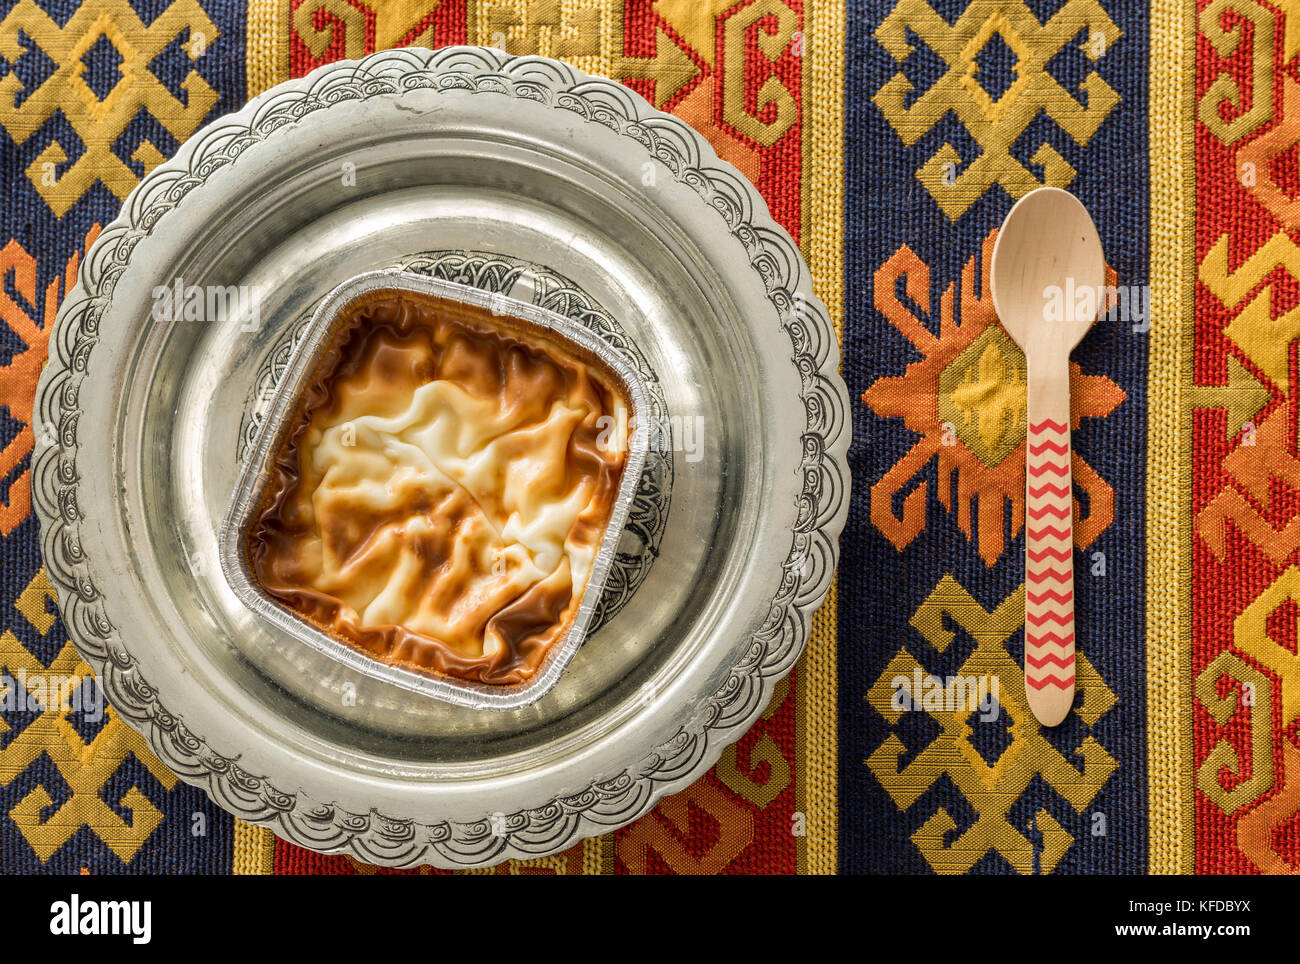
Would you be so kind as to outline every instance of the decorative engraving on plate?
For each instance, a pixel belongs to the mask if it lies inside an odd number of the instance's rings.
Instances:
[[[510,256],[470,250],[434,250],[414,254],[380,267],[404,270],[525,300],[582,324],[618,350],[642,373],[650,393],[651,413],[657,425],[668,425],[669,408],[656,372],[616,319],[586,292],[564,276],[545,266]],[[670,506],[674,471],[672,445],[651,444],[618,551],[587,634],[592,636],[627,604],[648,574],[657,556]],[[238,439],[237,459],[242,463],[263,422],[293,350],[307,332],[319,301],[304,309],[275,344],[258,373],[245,408]],[[651,439],[664,439],[663,433],[654,432]]]

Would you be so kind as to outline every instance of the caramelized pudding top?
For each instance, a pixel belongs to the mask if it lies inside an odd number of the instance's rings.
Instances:
[[[628,439],[628,404],[612,373],[541,332],[484,311],[410,292],[379,292],[347,308],[284,433],[245,546],[256,579],[266,590],[320,627],[384,662],[491,684],[513,684],[529,679],[574,619],[620,485]]]

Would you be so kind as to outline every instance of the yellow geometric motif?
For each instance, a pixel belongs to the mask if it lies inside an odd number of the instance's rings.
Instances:
[[[610,3],[567,4],[557,0],[539,0],[518,6],[492,4],[483,9],[480,29],[489,35],[495,46],[513,51],[525,50],[545,56],[573,60],[601,56],[603,43],[613,47],[620,36],[602,28],[615,11]]]
[[[746,108],[746,89],[749,81],[744,68],[747,35],[764,20],[774,22],[776,26],[771,33],[759,29],[755,34],[758,48],[768,61],[777,61],[799,32],[799,16],[781,0],[756,0],[729,16],[724,25],[724,45],[727,63],[734,66],[723,73],[723,119],[763,147],[770,147],[794,125],[798,118],[798,106],[794,98],[775,75],[769,75],[758,89],[754,114]],[[758,117],[770,108],[774,108],[772,121],[761,121]]]
[[[1224,143],[1230,145],[1257,130],[1271,119],[1273,110],[1275,29],[1273,12],[1251,0],[1213,0],[1199,15],[1199,29],[1222,59],[1229,59],[1238,52],[1244,36],[1243,20],[1252,25],[1251,108],[1228,119],[1224,114],[1242,110],[1244,99],[1240,86],[1230,73],[1221,73],[1211,84],[1198,105],[1198,119]],[[1289,50],[1296,41],[1297,32],[1288,16],[1286,45]],[[1235,17],[1224,19],[1229,12]]]
[[[124,863],[131,860],[162,821],[163,815],[135,785],[129,788],[118,800],[106,802],[102,796],[105,786],[128,757],[134,755],[167,790],[173,789],[178,779],[148,751],[142,738],[120,720],[105,703],[105,724],[88,744],[68,719],[68,711],[55,706],[45,708],[0,751],[0,784],[7,786],[43,755],[50,757],[71,794],[51,815],[44,812],[55,802],[45,787],[36,786],[10,810],[9,816],[42,861],[47,860],[84,826],[90,828]],[[37,660],[9,629],[0,634],[0,661],[14,686],[22,678],[31,693],[33,677],[75,679],[73,691],[93,675],[69,641],[48,666]],[[42,636],[50,630],[54,621],[45,604],[55,596],[42,566],[14,605]],[[130,811],[129,823],[115,812],[110,802]],[[9,732],[12,727],[0,718],[0,736]],[[27,693],[16,693],[25,700]]]
[[[216,92],[192,69],[181,84],[187,95],[183,103],[149,70],[149,64],[188,28],[188,41],[183,48],[191,61],[196,60],[218,36],[218,30],[195,0],[177,0],[146,27],[126,2],[107,8],[97,4],[83,4],[61,28],[34,0],[20,0],[0,22],[0,56],[13,63],[33,45],[54,62],[54,72],[16,106],[15,99],[23,93],[23,83],[12,71],[0,81],[0,123],[18,145],[23,144],[59,110],[85,145],[84,153],[66,170],[57,175],[58,166],[69,160],[65,149],[54,139],[33,161],[24,173],[57,216],[61,216],[98,180],[121,200],[136,185],[137,175],[113,150],[114,143],[143,108],[180,141],[193,132],[219,98]],[[107,38],[121,57],[119,81],[102,101],[86,82],[84,57],[102,38]],[[148,172],[165,159],[156,146],[144,139],[130,156]]]
[[[302,3],[293,12],[293,29],[314,57],[321,57],[334,39],[334,24],[342,24],[345,38],[344,57],[358,58],[366,54],[367,9],[349,3],[344,0],[324,0],[318,3]],[[398,0],[377,4],[374,10],[374,44],[376,49],[386,49],[400,45],[432,46],[433,23],[427,21],[431,8],[437,9],[438,3],[430,4],[428,0]],[[329,14],[321,30],[316,27],[317,19],[322,12]],[[423,23],[423,28],[413,33]]]
[[[583,869],[582,858],[582,848],[578,847],[549,857],[525,861],[511,860],[500,866],[491,869],[491,874],[516,876],[533,875],[545,875],[564,876],[581,874]]]
[[[1300,656],[1285,645],[1274,640],[1268,630],[1268,618],[1287,602],[1300,603],[1300,568],[1290,566],[1239,615],[1234,623],[1234,645],[1278,680],[1282,718],[1281,725],[1284,730],[1300,716]]]
[[[1048,143],[1041,144],[1031,159],[1045,170],[1043,182],[1011,154],[1012,147],[1039,113],[1046,113],[1080,146],[1086,145],[1121,98],[1094,70],[1083,79],[1079,98],[1059,85],[1045,66],[1065,45],[1086,32],[1078,47],[1091,64],[1101,59],[1122,34],[1096,0],[1070,0],[1043,25],[1022,0],[973,0],[952,26],[924,0],[900,0],[874,35],[899,64],[913,53],[912,33],[948,66],[944,75],[907,106],[915,88],[901,70],[881,87],[872,99],[907,147],[913,146],[948,114],[953,112],[982,150],[963,170],[960,152],[946,142],[915,174],[950,219],[955,220],[997,183],[1014,199],[1043,184],[1064,187],[1072,182],[1076,170]],[[1016,54],[1015,81],[996,100],[979,84],[977,56],[996,35]]]
[[[1269,631],[1269,619],[1286,603],[1300,602],[1300,568],[1291,565],[1234,620],[1233,646],[1253,664],[1230,650],[1221,651],[1196,679],[1196,695],[1218,728],[1229,727],[1240,712],[1249,720],[1249,746],[1240,749],[1228,738],[1217,740],[1196,772],[1196,787],[1228,816],[1251,807],[1281,786],[1283,792],[1241,818],[1237,828],[1240,849],[1266,873],[1295,873],[1276,850],[1271,832],[1295,814],[1295,803],[1300,793],[1300,757],[1295,746],[1283,738],[1281,773],[1275,768],[1274,707],[1280,704],[1282,732],[1300,718],[1300,657],[1285,645],[1274,640]]]
[[[1300,465],[1290,440],[1296,412],[1294,404],[1275,407],[1264,417],[1256,418],[1271,402],[1274,392],[1253,373],[1257,370],[1282,393],[1290,395],[1290,347],[1300,336],[1300,307],[1273,314],[1274,284],[1266,281],[1280,268],[1300,280],[1300,249],[1282,228],[1246,256],[1235,269],[1231,264],[1231,235],[1222,234],[1201,260],[1197,278],[1234,316],[1222,329],[1253,366],[1252,371],[1230,354],[1227,386],[1194,386],[1190,401],[1197,407],[1222,407],[1228,410],[1228,435],[1231,439],[1249,420],[1253,428],[1249,444],[1237,444],[1221,462],[1225,473],[1238,484],[1222,487],[1196,515],[1195,530],[1220,560],[1226,553],[1226,526],[1229,521],[1279,565],[1300,546],[1300,516],[1274,521],[1261,514],[1257,506],[1269,507],[1273,479],[1300,488]]]
[[[660,108],[701,74],[695,60],[661,28],[657,30],[655,56],[643,58],[624,56],[622,46],[624,9],[621,0],[538,0],[471,0],[467,8],[467,34],[470,43],[496,47],[516,55],[537,54],[565,59],[582,69],[612,77],[655,80],[654,101]],[[433,15],[442,0],[390,0],[369,5],[347,0],[305,0],[294,8],[288,0],[279,0],[266,15],[276,23],[287,23],[313,57],[322,57],[342,31],[343,57],[357,59],[370,52],[400,46],[435,47]],[[260,93],[264,87],[290,76],[289,43],[280,43],[276,49],[277,74],[263,78],[249,94]],[[698,48],[695,54],[711,64],[714,48]],[[698,18],[703,7],[694,3],[688,16]],[[708,43],[712,45],[714,23],[708,20]],[[250,44],[266,43],[267,37],[250,37]],[[732,1],[721,6],[719,14],[735,5]],[[373,17],[373,36],[367,34]]]
[[[1090,734],[1073,749],[1083,768],[1076,768],[1046,737],[1026,705],[1022,667],[1007,651],[1006,642],[1023,627],[1025,598],[1023,585],[989,613],[950,575],[945,575],[911,619],[911,624],[936,651],[944,653],[956,638],[947,621],[961,627],[975,641],[975,649],[954,676],[998,679],[1000,710],[1008,716],[1010,742],[991,765],[972,744],[971,710],[956,698],[943,701],[954,709],[925,709],[942,730],[937,737],[904,766],[900,763],[909,751],[893,733],[865,761],[899,808],[907,810],[943,776],[948,777],[978,815],[970,826],[949,842],[958,825],[948,811],[940,806],[910,838],[931,866],[938,873],[967,872],[991,851],[997,851],[1018,873],[1051,872],[1075,840],[1044,808],[1033,815],[1043,845],[1036,855],[1032,841],[1007,819],[1010,810],[1035,778],[1040,778],[1081,813],[1094,799],[1119,764]],[[894,680],[928,671],[903,647],[868,691],[867,701],[892,725],[907,711],[895,707]],[[1080,700],[1073,713],[1090,727],[1116,704],[1115,696],[1081,653],[1075,666]]]
[[[1300,0],[1270,0],[1272,6],[1284,14],[1283,61],[1288,64],[1300,51]]]
[[[1025,437],[1027,404],[1027,371],[1023,354],[999,325],[990,325],[939,376],[938,408],[940,420],[953,426],[958,437],[987,466],[996,466],[1022,443]]]
[[[1246,707],[1250,723],[1251,747],[1249,775],[1245,771],[1237,750],[1229,740],[1221,740],[1212,748],[1197,771],[1197,785],[1207,797],[1229,815],[1255,801],[1273,787],[1272,708],[1272,688],[1270,679],[1228,650],[1223,650],[1202,672],[1196,682],[1196,695],[1216,724],[1226,727],[1241,706]],[[1231,788],[1225,787],[1219,777],[1225,769],[1236,782]],[[1226,695],[1221,695],[1220,687],[1226,680],[1229,686]],[[1239,698],[1239,692],[1251,694],[1249,701]]]
[[[656,0],[653,10],[671,26],[676,38],[660,27],[656,31],[655,56],[644,58],[623,55],[625,7],[621,0],[580,0],[572,5],[557,0],[489,0],[477,6],[477,15],[471,17],[470,40],[504,49],[513,54],[538,54],[563,58],[582,68],[621,79],[655,80],[653,102],[662,108],[703,74],[700,63],[713,73],[723,121],[760,146],[771,146],[799,120],[795,98],[774,75],[759,83],[753,113],[746,107],[746,36],[754,36],[765,59],[775,62],[795,42],[801,19],[783,0],[751,0],[739,3],[734,0]],[[721,32],[724,64],[717,63],[717,33]],[[689,119],[713,138],[709,124]],[[701,121],[712,122],[711,113],[702,113]],[[771,120],[761,119],[773,107]]]
[[[1242,363],[1235,355],[1229,355],[1227,361],[1227,382],[1223,385],[1193,385],[1188,394],[1191,407],[1199,409],[1223,408],[1227,414],[1225,439],[1231,441],[1242,431],[1247,423],[1253,423],[1257,415],[1266,407],[1273,397],[1272,391],[1262,384]]]
[[[601,838],[593,838],[564,851],[550,856],[525,860],[509,859],[492,867],[453,871],[456,875],[473,876],[526,876],[535,875],[566,876],[601,873],[602,851],[605,845]],[[384,874],[384,870],[378,866],[365,863],[349,854],[343,857],[357,875],[374,876]],[[430,865],[422,865],[414,870],[414,875],[431,875],[436,872]]]
[[[1289,390],[1288,360],[1290,343],[1300,336],[1300,308],[1295,308],[1277,317],[1272,317],[1272,284],[1263,286],[1223,330],[1267,377],[1284,390]],[[1224,233],[1206,254],[1200,265],[1199,279],[1228,309],[1235,309],[1257,285],[1279,267],[1283,267],[1295,278],[1300,279],[1300,251],[1284,230],[1280,230],[1234,269],[1229,268],[1230,235]]]
[[[748,765],[742,767],[739,757],[738,744],[732,744],[725,749],[716,766],[714,772],[718,779],[731,790],[760,809],[765,808],[781,794],[792,782],[793,774],[791,765],[770,733],[763,733],[748,751]],[[790,696],[791,689],[788,677],[778,684],[766,710],[762,714],[762,720],[770,720]],[[766,779],[760,783],[754,777],[764,762],[767,766]]]
[[[469,43],[496,47],[514,55],[557,56],[584,70],[622,80],[653,82],[647,93],[656,107],[673,111],[706,136],[721,156],[756,180],[760,169],[757,149],[774,144],[799,121],[796,98],[775,75],[751,77],[749,70],[764,72],[762,60],[775,61],[791,50],[801,51],[800,16],[782,0],[654,0],[653,10],[668,26],[656,26],[654,52],[649,56],[629,56],[624,49],[626,10],[623,0],[471,0],[467,5],[467,36]],[[343,55],[352,59],[395,44],[433,46],[431,14],[439,7],[437,0],[404,0],[367,4],[352,0],[305,0],[294,9],[289,0],[263,0],[258,17],[290,28],[314,57],[321,57],[342,32]],[[275,44],[265,68],[250,74],[250,94],[290,76],[289,43]],[[762,57],[745,57],[747,38],[753,38]],[[750,105],[746,93],[752,81],[756,89]],[[265,44],[265,38],[250,37],[250,45]],[[368,35],[368,17],[373,17],[374,37]]]

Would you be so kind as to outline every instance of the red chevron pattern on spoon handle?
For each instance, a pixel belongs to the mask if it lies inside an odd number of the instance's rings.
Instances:
[[[1040,382],[1031,365],[1028,419],[1026,477],[1026,566],[1025,675],[1027,699],[1037,718],[1046,725],[1055,725],[1065,718],[1073,701],[1075,681],[1075,642],[1071,452],[1068,392],[1055,382],[1068,378],[1068,372],[1053,371]]]
[[[1106,262],[1097,228],[1078,199],[1059,188],[1043,187],[1028,192],[1014,204],[999,231],[991,259],[990,286],[1000,322],[1025,355],[1028,372],[1025,524],[1026,532],[1026,564],[1025,675],[1027,699],[1033,714],[1046,727],[1063,722],[1073,704],[1075,685],[1075,613],[1073,554],[1070,388],[1070,355],[1096,321],[1100,297],[1085,297],[1105,290]]]

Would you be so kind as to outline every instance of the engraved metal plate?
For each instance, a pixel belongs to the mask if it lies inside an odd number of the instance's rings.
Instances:
[[[276,87],[197,133],[139,184],[91,250],[58,317],[38,395],[32,486],[44,557],[71,638],[96,673],[116,713],[141,732],[164,763],[231,812],[306,847],[396,866],[473,867],[552,853],[627,823],[700,776],[753,723],[806,644],[812,614],[829,588],[849,496],[847,400],[834,330],[796,247],[751,185],[684,122],[657,111],[629,89],[554,61],[479,48],[405,49],[332,64]],[[669,473],[642,473],[638,491],[653,557],[542,700],[492,714],[428,699],[330,660],[249,611],[222,578],[218,538],[262,387],[296,325],[340,282],[367,271],[416,262],[429,252],[472,252],[490,266],[542,265],[530,284],[564,283],[550,309],[574,318],[587,298],[635,352],[675,430]],[[157,319],[158,292],[249,292],[230,312],[194,320]]]

